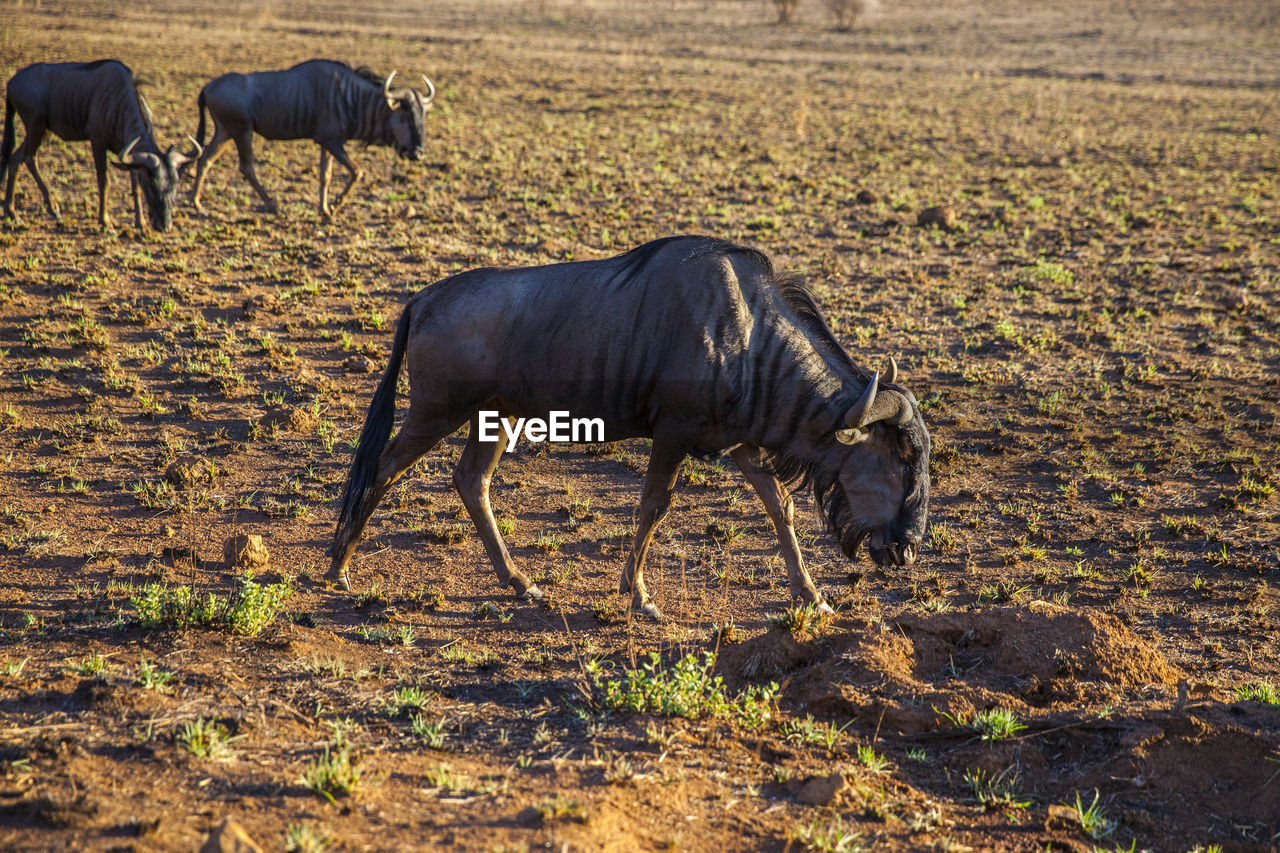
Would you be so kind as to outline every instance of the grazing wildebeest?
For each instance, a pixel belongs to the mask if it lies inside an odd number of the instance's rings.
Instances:
[[[0,178],[7,177],[4,207],[6,217],[15,217],[13,205],[15,183],[19,167],[25,162],[55,220],[61,216],[40,174],[35,156],[47,130],[67,141],[90,140],[99,190],[98,221],[105,228],[109,221],[105,205],[108,152],[118,153],[121,161],[111,164],[130,173],[136,227],[142,228],[139,192],[145,197],[150,223],[158,230],[169,230],[181,169],[193,158],[170,149],[162,154],[155,141],[150,112],[140,95],[129,67],[110,59],[84,63],[37,63],[19,70],[7,84],[5,121],[0,158]],[[14,153],[14,110],[21,115],[26,133],[23,143]]]
[[[203,212],[199,197],[207,170],[229,141],[236,142],[241,172],[258,193],[272,214],[278,208],[256,176],[252,147],[253,133],[272,140],[312,139],[321,147],[319,212],[326,222],[341,204],[363,174],[342,147],[350,139],[372,144],[393,145],[400,156],[416,161],[424,154],[425,112],[431,109],[436,89],[424,75],[429,92],[424,96],[411,88],[390,88],[396,71],[384,79],[365,68],[354,70],[344,63],[327,60],[309,60],[286,70],[223,75],[204,86],[197,100],[200,111],[197,139],[204,144],[206,107],[214,122],[214,135],[199,161],[192,197],[195,207]],[[334,158],[349,170],[350,180],[330,209],[328,194]]]
[[[651,436],[652,446],[633,547],[622,572],[618,590],[632,593],[632,606],[656,618],[662,614],[649,598],[641,572],[654,527],[668,506],[685,455],[728,451],[763,502],[780,540],[793,596],[826,607],[804,567],[793,528],[792,492],[808,483],[828,525],[851,560],[865,538],[876,564],[913,564],[926,527],[930,440],[913,394],[897,384],[893,360],[884,381],[855,364],[840,347],[802,283],[775,274],[767,255],[713,238],[688,236],[658,240],[611,259],[518,269],[479,269],[455,275],[424,288],[409,301],[399,321],[390,358],[367,415],[343,494],[328,577],[349,589],[347,566],[372,511],[394,482],[437,443],[471,418],[469,438],[452,478],[498,573],[500,585],[532,599],[542,594],[513,564],[496,527],[487,494],[506,441],[482,441],[478,411],[494,410],[504,417],[544,417],[553,409],[604,421],[605,441]],[[389,444],[398,374],[407,358],[410,405],[399,431]]]

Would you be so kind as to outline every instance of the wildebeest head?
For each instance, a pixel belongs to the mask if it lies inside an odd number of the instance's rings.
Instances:
[[[426,96],[410,88],[391,89],[391,83],[396,73],[393,69],[383,84],[383,96],[392,112],[390,124],[394,148],[399,156],[414,161],[420,160],[425,152],[425,113],[432,108],[435,90],[429,78],[422,77],[428,88]]]
[[[819,439],[823,450],[816,457],[802,462],[793,458],[775,457],[772,464],[780,477],[793,482],[802,478],[812,483],[818,509],[848,558],[855,558],[859,545],[866,540],[870,557],[881,567],[912,565],[916,559],[925,533],[928,509],[930,440],[914,397],[907,389],[883,387],[878,372],[853,404],[837,416],[837,424]],[[896,382],[896,366],[892,359],[883,384],[892,385]]]
[[[160,231],[166,231],[171,227],[177,192],[183,171],[200,154],[199,145],[192,140],[197,148],[192,156],[178,152],[173,145],[163,154],[132,151],[139,139],[134,139],[121,154],[119,162],[112,165],[130,173],[140,186],[152,227]]]

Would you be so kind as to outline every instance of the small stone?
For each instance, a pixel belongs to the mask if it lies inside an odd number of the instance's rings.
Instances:
[[[945,230],[953,230],[956,224],[956,214],[950,206],[944,205],[928,207],[920,212],[917,219],[917,225],[923,227],[936,226]]]
[[[838,772],[824,776],[814,777],[808,780],[800,789],[796,795],[797,802],[810,805],[821,806],[829,804],[845,783],[843,776]]]
[[[1243,288],[1233,288],[1226,289],[1223,295],[1223,302],[1226,307],[1231,310],[1238,310],[1247,306],[1249,302],[1249,293]]]
[[[218,827],[213,830],[199,850],[199,853],[263,853],[262,850],[239,824],[230,818],[225,818]]]
[[[260,535],[246,535],[242,534],[230,537],[225,541],[223,549],[224,561],[228,569],[247,569],[258,571],[265,569],[269,562],[269,553]]]
[[[1051,804],[1048,808],[1048,813],[1045,824],[1047,830],[1078,830],[1082,828],[1079,812],[1075,808],[1060,804]]]
[[[375,372],[378,368],[378,363],[368,356],[354,355],[344,360],[342,364],[343,368],[348,372],[353,373],[367,374]]]
[[[411,204],[407,204],[403,210],[403,218],[408,219],[416,218],[417,214],[416,208]]]
[[[872,190],[864,188],[857,193],[856,202],[863,205],[870,205],[878,203],[880,199],[879,195]]]
[[[308,432],[314,429],[318,422],[318,417],[312,412],[302,407],[293,407],[282,409],[277,409],[269,412],[260,419],[261,426],[266,429],[273,428],[298,432]]]
[[[177,457],[165,470],[165,479],[172,485],[180,489],[187,489],[211,479],[212,467],[209,463],[193,456],[187,456]]]

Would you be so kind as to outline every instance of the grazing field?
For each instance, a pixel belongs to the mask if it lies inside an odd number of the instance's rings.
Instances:
[[[319,223],[315,144],[256,141],[260,177],[281,207],[269,216],[226,152],[210,172],[199,217],[184,198],[169,233],[134,232],[124,177],[113,172],[110,230],[100,232],[88,145],[46,140],[40,164],[64,214],[53,223],[26,171],[18,178],[18,220],[0,231],[0,850],[194,850],[228,816],[267,850],[1275,850],[1280,841],[1280,428],[1280,10],[1272,1],[891,2],[837,31],[822,2],[806,0],[786,27],[765,0],[464,2],[54,2],[0,8],[0,74],[40,61],[119,57],[143,80],[162,145],[196,132],[196,93],[212,77],[329,56],[438,87],[422,162],[397,161],[389,149],[347,146],[366,176],[328,226]],[[465,441],[454,435],[416,466],[375,513],[346,594],[323,583],[337,497],[402,304],[421,286],[463,268],[604,257],[661,235],[709,233],[760,248],[807,278],[839,339],[861,364],[896,357],[933,434],[931,534],[915,567],[887,572],[843,556],[799,495],[801,547],[836,616],[792,608],[770,522],[731,461],[688,462],[646,571],[666,621],[632,619],[616,589],[647,459],[647,444],[523,446],[497,469],[494,508],[516,561],[550,595],[535,605],[503,592],[448,477]],[[261,536],[262,549],[223,547],[234,536]]]

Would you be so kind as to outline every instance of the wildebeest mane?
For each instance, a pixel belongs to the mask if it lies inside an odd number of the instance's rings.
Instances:
[[[860,523],[850,507],[834,466],[822,464],[822,453],[806,458],[778,451],[766,452],[765,465],[793,493],[812,485],[815,501],[821,514],[846,556],[853,558],[860,543],[872,531]],[[842,411],[853,405],[854,398],[871,378],[871,371],[855,363],[840,344],[827,323],[812,292],[799,274],[771,275],[772,282],[795,324],[805,335],[831,369],[845,382],[847,399],[839,400],[836,408]],[[918,420],[904,428],[904,453],[918,460],[928,460],[927,437],[921,438],[922,429]],[[925,478],[913,470],[899,517],[914,518],[923,497]],[[902,392],[898,386],[885,383],[881,386]],[[833,423],[829,426],[832,432],[842,424]]]
[[[785,305],[790,309],[793,319],[828,362],[833,362],[854,376],[865,380],[871,378],[868,371],[854,363],[837,340],[824,318],[810,289],[799,274],[788,274],[774,277],[774,284]]]
[[[293,70],[311,62],[322,62],[332,64],[357,75],[366,81],[374,84],[381,88],[385,80],[385,76],[378,74],[365,64],[355,68],[345,61],[332,59],[312,59],[297,64],[288,70]]]
[[[352,71],[363,79],[376,85],[381,88],[385,80],[385,76],[378,74],[368,67],[363,65],[357,68],[353,69],[345,63],[341,63],[345,67]]]

